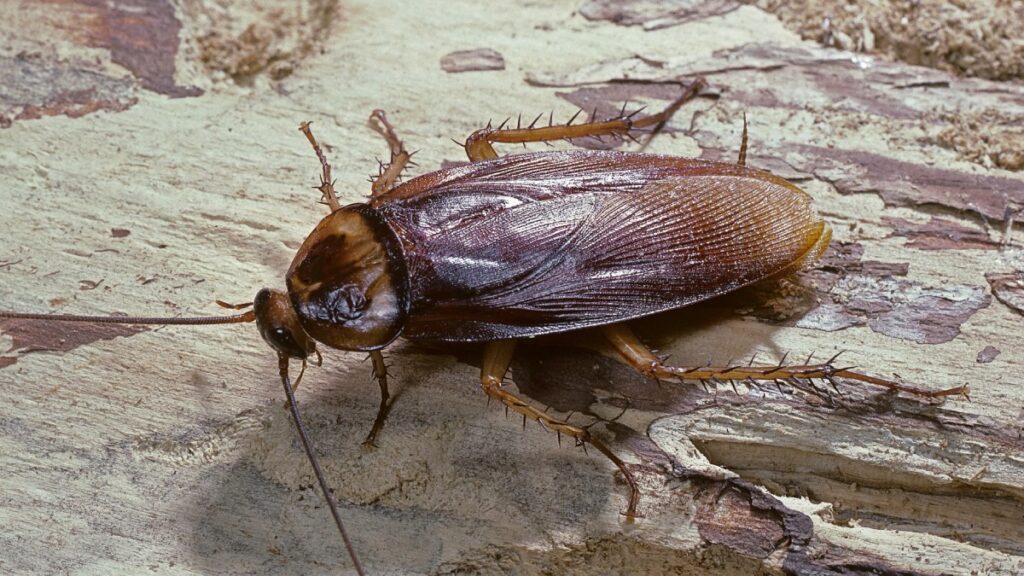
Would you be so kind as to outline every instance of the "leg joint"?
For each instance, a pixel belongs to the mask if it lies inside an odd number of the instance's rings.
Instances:
[[[475,131],[468,136],[465,141],[465,146],[469,147],[475,143],[482,140],[486,141],[491,134],[496,131],[492,128],[483,128]]]
[[[500,379],[492,375],[481,375],[481,386],[486,390],[497,390],[501,389],[502,383]]]

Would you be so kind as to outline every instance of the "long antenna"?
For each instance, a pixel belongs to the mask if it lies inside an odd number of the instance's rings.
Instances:
[[[288,356],[279,353],[279,369],[288,404],[298,432],[324,497],[328,504],[329,508],[357,574],[364,576],[364,572],[356,554],[353,546],[345,529],[334,499],[329,489],[315,453],[313,446],[299,413],[288,372],[289,366]]]
[[[0,318],[65,322],[121,324],[199,325],[225,324],[251,322],[255,320],[255,312],[250,310],[242,314],[228,316],[190,317],[97,316],[32,313],[25,313],[0,310]],[[279,353],[279,370],[289,407],[298,432],[323,494],[357,574],[361,576],[365,575],[346,530],[317,458],[312,444],[300,415],[288,371],[288,356]]]
[[[133,316],[96,316],[61,314],[27,313],[0,310],[0,318],[55,321],[64,322],[123,324],[193,325],[206,325],[240,323],[251,322],[255,320],[255,314],[251,310],[243,314],[228,316],[190,317],[155,317]]]

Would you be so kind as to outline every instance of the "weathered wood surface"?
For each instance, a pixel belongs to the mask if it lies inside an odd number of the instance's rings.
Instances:
[[[345,201],[364,196],[384,143],[364,125],[372,108],[386,109],[424,170],[464,158],[453,143],[492,118],[549,111],[565,119],[579,106],[617,112],[623,101],[656,107],[678,94],[680,81],[701,73],[712,83],[706,96],[679,114],[648,150],[726,160],[736,153],[743,111],[750,121],[752,163],[792,179],[809,191],[837,234],[823,265],[796,278],[637,326],[679,364],[814,353],[821,359],[845,349],[848,363],[935,389],[970,383],[973,398],[934,404],[851,386],[830,401],[788,390],[705,392],[697,386],[656,386],[603,355],[540,344],[524,351],[513,365],[512,382],[527,397],[593,428],[633,465],[643,482],[642,519],[630,527],[620,515],[626,493],[610,464],[488,407],[476,383],[475,352],[437,353],[399,344],[389,355],[398,400],[374,452],[359,447],[376,409],[376,387],[359,355],[332,353],[304,379],[299,396],[357,546],[371,573],[649,574],[848,573],[990,574],[1024,572],[1024,397],[1020,226],[1003,245],[1005,212],[1024,204],[1024,175],[1001,168],[976,147],[976,135],[1020,132],[1024,86],[984,81],[823,49],[801,40],[763,11],[716,2],[648,29],[573,3],[519,3],[513,8],[458,1],[445,10],[401,2],[218,3],[149,1],[26,5],[8,0],[3,7],[0,107],[0,307],[34,311],[216,314],[212,300],[245,301],[264,285],[277,287],[295,249],[325,210],[315,203],[316,164],[296,125],[309,119],[326,142]],[[26,574],[280,574],[345,572],[346,561],[280,400],[274,360],[252,327],[105,329],[7,321],[0,323],[0,572]],[[505,69],[446,73],[441,59],[463,50],[500,54]]]

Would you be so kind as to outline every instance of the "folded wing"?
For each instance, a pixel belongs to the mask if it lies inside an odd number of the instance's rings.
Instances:
[[[427,187],[429,192],[392,213],[407,240],[414,297],[405,336],[416,340],[472,341],[539,335],[628,320],[708,299],[771,276],[787,273],[816,258],[828,243],[828,227],[812,212],[809,196],[785,181],[765,173],[730,165],[661,157],[584,152],[590,164],[577,178],[569,169],[561,171],[548,159],[531,172],[529,163],[491,171],[482,176],[455,179],[452,184]],[[493,177],[493,173],[513,173],[507,187]]]

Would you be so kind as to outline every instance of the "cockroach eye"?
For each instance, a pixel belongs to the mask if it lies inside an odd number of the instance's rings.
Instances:
[[[265,341],[278,352],[292,358],[305,359],[316,350],[315,342],[309,337],[303,329],[287,295],[281,291],[264,288],[258,292],[253,302],[258,330]]]

